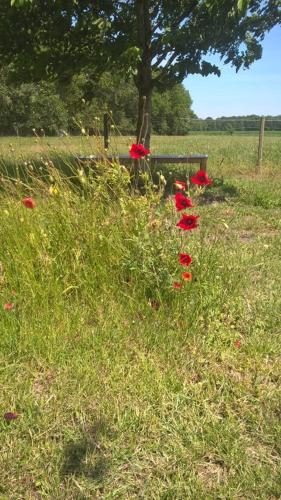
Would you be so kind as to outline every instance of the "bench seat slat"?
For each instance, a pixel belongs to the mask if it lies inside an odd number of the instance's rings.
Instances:
[[[201,155],[197,154],[189,155],[181,155],[164,154],[160,155],[151,155],[146,158],[150,163],[196,163],[200,163],[200,165],[203,170],[206,170],[208,155]],[[111,161],[118,160],[124,162],[132,162],[133,160],[130,155],[126,154],[118,154],[114,155],[110,154],[111,155],[97,155],[79,156],[78,159],[80,161],[87,161],[92,162],[103,161]]]

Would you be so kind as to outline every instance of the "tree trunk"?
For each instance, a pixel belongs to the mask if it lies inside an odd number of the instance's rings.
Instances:
[[[151,124],[151,101],[153,84],[152,77],[152,60],[151,45],[152,31],[150,14],[149,10],[150,4],[150,0],[136,0],[137,33],[138,41],[138,45],[141,51],[141,61],[139,62],[136,80],[136,85],[138,89],[139,97],[137,131],[136,130],[137,142],[143,143],[148,149],[150,146]]]

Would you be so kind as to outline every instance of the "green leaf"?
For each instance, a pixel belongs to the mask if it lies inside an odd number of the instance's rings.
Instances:
[[[19,6],[20,7],[27,3],[32,3],[33,0],[11,0],[11,6],[15,6],[15,7]]]
[[[239,11],[243,11],[247,9],[248,4],[248,0],[238,0],[237,3],[237,7]]]

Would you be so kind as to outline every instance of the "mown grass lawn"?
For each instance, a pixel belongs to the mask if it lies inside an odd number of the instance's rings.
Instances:
[[[214,138],[197,137],[154,140],[161,152],[184,152],[186,140],[194,144],[193,152],[210,153],[209,174],[217,179],[216,184],[197,200],[192,213],[200,215],[200,227],[184,236],[184,248],[194,257],[190,269],[194,278],[178,291],[172,285],[182,271],[177,262],[182,235],[176,224],[179,218],[172,201],[165,200],[150,186],[146,196],[129,192],[126,173],[122,167],[100,167],[99,175],[89,179],[81,170],[70,183],[48,164],[48,177],[40,180],[28,160],[28,143],[33,155],[46,158],[50,152],[47,145],[27,141],[22,157],[18,147],[4,145],[3,173],[7,174],[6,164],[19,171],[23,163],[31,175],[14,184],[2,176],[0,252],[0,357],[0,409],[1,458],[0,498],[68,498],[237,499],[280,499],[280,385],[281,243],[280,220],[281,194],[280,158],[281,140],[275,137],[267,141],[263,175],[255,177],[254,138],[243,137],[233,143]],[[21,204],[23,195],[31,195],[38,205],[32,211]],[[18,418],[8,424],[3,417],[6,411],[17,412]],[[177,177],[184,180],[186,173],[178,166]],[[4,310],[4,303],[14,303],[13,310]],[[174,176],[165,170],[168,179]]]

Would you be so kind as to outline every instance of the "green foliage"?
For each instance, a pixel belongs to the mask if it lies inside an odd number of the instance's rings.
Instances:
[[[245,11],[248,6],[248,0],[237,0],[237,4],[238,10],[243,11]]]
[[[1,78],[0,83],[0,113],[1,129],[2,133],[6,131],[11,130],[11,124],[12,104],[12,100],[10,94],[9,89],[5,83],[4,83]]]
[[[16,6],[17,8],[17,6],[21,7],[22,6],[26,3],[32,3],[33,0],[11,0],[11,6]]]
[[[139,72],[144,50],[143,43],[144,33],[138,32],[139,28],[137,13],[140,6],[144,8],[146,15],[145,23],[151,27],[149,44],[148,65],[154,71],[153,84],[164,89],[176,81],[180,82],[189,74],[220,74],[220,67],[209,63],[207,54],[211,52],[221,55],[224,62],[233,64],[236,68],[247,67],[256,59],[261,57],[261,41],[265,33],[281,21],[280,4],[278,0],[271,0],[260,3],[255,0],[232,0],[195,2],[190,0],[167,0],[160,2],[153,1],[148,4],[146,0],[129,0],[125,2],[118,0],[110,0],[106,2],[72,1],[64,0],[60,2],[47,1],[25,2],[20,9],[11,7],[10,0],[5,0],[1,6],[0,19],[0,55],[4,63],[13,61],[21,78],[36,78],[56,73],[63,81],[84,68],[91,69],[95,68],[96,73],[103,72],[107,65],[133,73]],[[135,83],[140,84],[139,74]],[[215,25],[215,29],[209,29]]]
[[[102,128],[103,113],[108,112],[112,114],[113,121],[124,134],[129,133],[134,135],[138,95],[132,79],[127,80],[116,74],[105,73],[98,79],[91,75],[84,73],[74,76],[69,84],[47,82],[14,85],[10,83],[10,73],[7,69],[2,71],[0,79],[0,133],[7,134],[30,135],[33,128],[44,130],[45,134],[50,135],[58,134],[60,130],[67,130],[71,133],[81,133],[81,129],[96,133]],[[194,116],[191,107],[192,102],[189,93],[179,84],[165,92],[155,92],[153,104],[154,109],[153,128],[156,133],[173,135],[178,134],[186,134],[190,128],[190,118]]]
[[[65,105],[58,94],[57,94],[55,89],[50,88],[50,86],[41,84],[39,92],[36,94],[36,98],[33,103],[32,118],[33,128],[39,128],[44,130],[46,134],[58,134],[59,130],[66,128],[68,123],[68,113]]]
[[[171,89],[164,92],[154,93],[152,101],[153,111],[153,117],[152,121],[153,131],[158,134],[175,135],[184,135],[188,133],[191,127],[191,118],[194,118],[195,116],[191,109],[192,101],[189,93],[182,85],[178,84]]]
[[[69,86],[61,88],[61,95],[74,119],[69,124],[70,131],[77,132],[77,123],[81,123],[87,130],[94,129],[94,131],[100,130],[102,126],[103,113],[108,112],[112,114],[113,120],[118,126],[123,133],[134,133],[137,108],[137,92],[132,80],[126,80],[119,75],[105,72],[98,80],[90,75],[83,73],[73,78],[72,82]]]
[[[45,134],[57,134],[59,130],[67,127],[68,116],[65,105],[60,98],[54,85],[45,83],[37,84],[27,83],[15,86],[10,84],[7,77],[2,73],[0,80],[0,133],[5,134],[30,135],[33,128],[38,129],[43,129]]]

